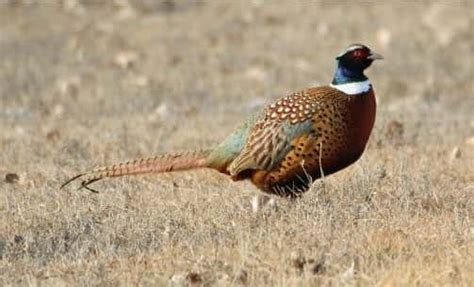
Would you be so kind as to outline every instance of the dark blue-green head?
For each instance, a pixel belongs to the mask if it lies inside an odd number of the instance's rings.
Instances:
[[[336,70],[332,83],[333,85],[337,85],[365,81],[369,79],[364,75],[364,70],[370,66],[374,60],[383,59],[381,55],[374,52],[370,50],[367,46],[360,44],[352,44],[341,53],[336,58],[337,63]]]

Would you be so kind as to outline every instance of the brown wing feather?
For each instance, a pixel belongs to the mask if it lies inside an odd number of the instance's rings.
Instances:
[[[230,174],[234,176],[247,169],[264,170],[270,170],[280,163],[283,158],[291,149],[291,144],[292,140],[302,135],[314,132],[313,128],[312,119],[313,115],[319,110],[324,108],[329,99],[333,96],[338,95],[340,92],[330,87],[326,87],[310,88],[290,95],[277,101],[266,109],[263,117],[257,122],[252,131],[247,142],[239,155],[230,165],[228,169]]]

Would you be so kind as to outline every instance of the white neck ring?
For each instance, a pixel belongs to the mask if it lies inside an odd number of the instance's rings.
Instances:
[[[366,81],[348,83],[342,84],[331,84],[330,86],[346,94],[350,95],[354,95],[364,93],[370,90],[371,86],[371,82],[368,80],[364,80]]]

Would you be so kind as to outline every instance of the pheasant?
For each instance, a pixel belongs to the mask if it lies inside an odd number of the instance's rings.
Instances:
[[[76,175],[62,185],[61,189],[74,181],[81,181],[80,187],[95,192],[89,185],[105,178],[151,173],[159,173],[200,168],[214,169],[229,176],[235,181],[248,179],[263,192],[286,197],[296,197],[309,189],[313,181],[323,176],[332,174],[350,165],[359,159],[364,151],[375,121],[376,103],[374,91],[371,83],[364,73],[374,60],[384,58],[362,44],[352,44],[336,57],[336,69],[331,85],[304,89],[282,98],[248,119],[220,144],[211,149],[186,153],[165,154],[145,159],[139,159],[96,169]]]

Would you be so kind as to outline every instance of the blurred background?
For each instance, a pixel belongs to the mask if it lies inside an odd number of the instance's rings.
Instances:
[[[49,278],[61,278],[59,285],[80,280],[90,285],[107,282],[139,285],[141,276],[153,284],[166,282],[178,270],[200,270],[203,282],[212,282],[221,271],[234,283],[242,276],[252,285],[296,285],[302,278],[287,272],[308,262],[297,258],[296,265],[285,262],[294,255],[294,248],[286,243],[298,241],[306,256],[322,257],[311,271],[324,283],[334,283],[351,265],[347,258],[366,258],[356,267],[361,285],[389,282],[404,285],[442,285],[472,282],[472,259],[472,233],[474,162],[474,56],[473,1],[282,1],[104,0],[25,1],[0,0],[0,219],[0,283],[44,282],[50,286]],[[377,122],[363,159],[347,170],[327,179],[327,198],[320,194],[320,184],[295,206],[283,201],[278,212],[255,217],[248,203],[251,196],[259,192],[249,184],[234,184],[219,174],[203,171],[111,181],[97,185],[104,192],[93,198],[85,191],[58,193],[57,188],[66,178],[89,167],[166,152],[207,148],[218,143],[250,114],[288,93],[312,86],[328,84],[332,79],[336,55],[353,43],[362,43],[386,57],[366,71],[375,88],[378,102]]]
[[[176,0],[151,1],[144,0],[90,1],[68,0],[46,4],[42,1],[3,1],[0,6],[0,121],[2,128],[2,162],[12,164],[30,161],[29,153],[52,157],[65,166],[70,158],[102,163],[104,156],[123,158],[152,152],[208,146],[219,141],[251,112],[290,92],[307,87],[329,83],[333,74],[335,56],[351,43],[360,41],[386,57],[385,61],[376,63],[367,73],[376,87],[379,106],[377,129],[383,128],[390,120],[402,124],[407,139],[418,141],[452,142],[473,134],[473,22],[471,1],[431,1],[379,3],[363,1],[316,1],[312,2],[262,1],[198,1]]]

